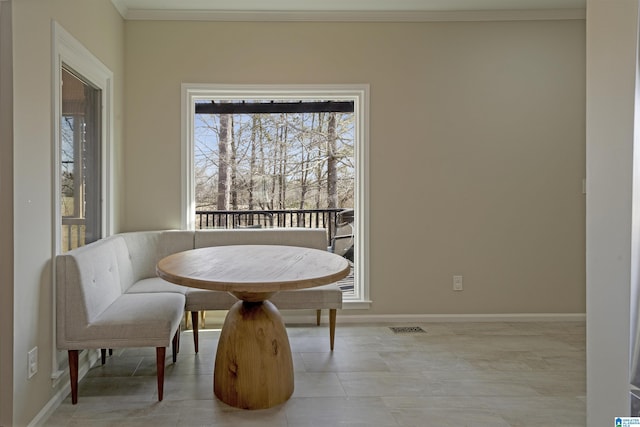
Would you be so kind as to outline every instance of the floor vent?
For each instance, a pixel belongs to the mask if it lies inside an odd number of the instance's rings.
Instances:
[[[427,332],[420,327],[418,326],[412,326],[410,327],[390,327],[390,328],[394,333],[398,334],[419,333],[425,333]]]

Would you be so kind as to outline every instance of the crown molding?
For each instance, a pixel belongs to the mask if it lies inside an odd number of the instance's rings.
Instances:
[[[320,2],[315,0],[219,0],[110,0],[125,20],[166,20],[240,22],[427,22],[454,21],[508,21],[531,20],[584,20],[586,16],[586,0],[324,0]]]
[[[205,21],[228,22],[435,22],[458,21],[510,21],[533,20],[583,20],[587,17],[585,9],[546,9],[524,10],[487,10],[465,11],[233,11],[191,10],[141,9],[129,9],[118,1],[114,0],[114,4],[122,16],[127,20]]]
[[[122,17],[126,20],[129,13],[129,9],[124,0],[111,0],[111,2]]]

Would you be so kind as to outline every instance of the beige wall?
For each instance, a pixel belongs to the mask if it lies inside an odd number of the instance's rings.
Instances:
[[[122,136],[124,49],[124,22],[109,0],[78,1],[74,0],[23,0],[13,3],[14,95],[14,175],[14,285],[13,384],[13,426],[27,425],[50,400],[57,390],[52,385],[53,346],[51,261],[52,251],[52,152],[51,20],[57,21],[114,72],[115,112],[115,142],[117,155],[121,156]],[[27,351],[35,346],[39,349],[39,372],[27,381]],[[116,212],[116,221],[119,225],[119,212]]]
[[[370,83],[370,198],[371,314],[500,313],[585,313],[585,197],[581,192],[585,169],[585,29],[584,20],[458,23],[232,23],[127,21],[126,26],[126,124],[125,173],[127,177],[124,230],[180,227],[180,83]],[[456,294],[451,290],[453,274],[463,274],[465,290]]]

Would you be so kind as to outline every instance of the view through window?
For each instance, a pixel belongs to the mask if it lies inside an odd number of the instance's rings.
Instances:
[[[354,105],[353,101],[294,99],[257,100],[245,99],[198,99],[195,104],[193,135],[193,161],[196,228],[291,227],[323,228],[327,230],[327,247],[353,262],[355,235],[354,221],[356,166],[354,154],[355,124]],[[354,292],[353,274],[338,285],[346,292]]]
[[[61,230],[62,253],[101,238],[101,208],[100,195],[101,159],[100,98],[101,92],[69,69],[62,67],[62,86],[61,90],[62,106],[60,122],[60,206],[62,219]]]

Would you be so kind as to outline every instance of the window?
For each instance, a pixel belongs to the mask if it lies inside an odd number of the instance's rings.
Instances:
[[[60,182],[61,236],[61,251],[64,252],[94,241],[102,237],[101,204],[101,125],[100,120],[101,98],[101,90],[95,87],[69,69],[63,63],[62,70],[61,89],[62,105],[60,123]]]
[[[327,229],[327,247],[353,261],[353,274],[342,283],[346,305],[357,306],[368,301],[367,270],[367,142],[366,137],[368,86],[251,86],[183,85],[183,226],[187,229],[222,227],[313,227]]]
[[[54,215],[56,223],[54,229],[54,255],[97,240],[111,233],[110,192],[110,162],[112,110],[111,106],[113,74],[83,46],[54,21],[54,62],[53,67],[54,95],[54,178]]]

